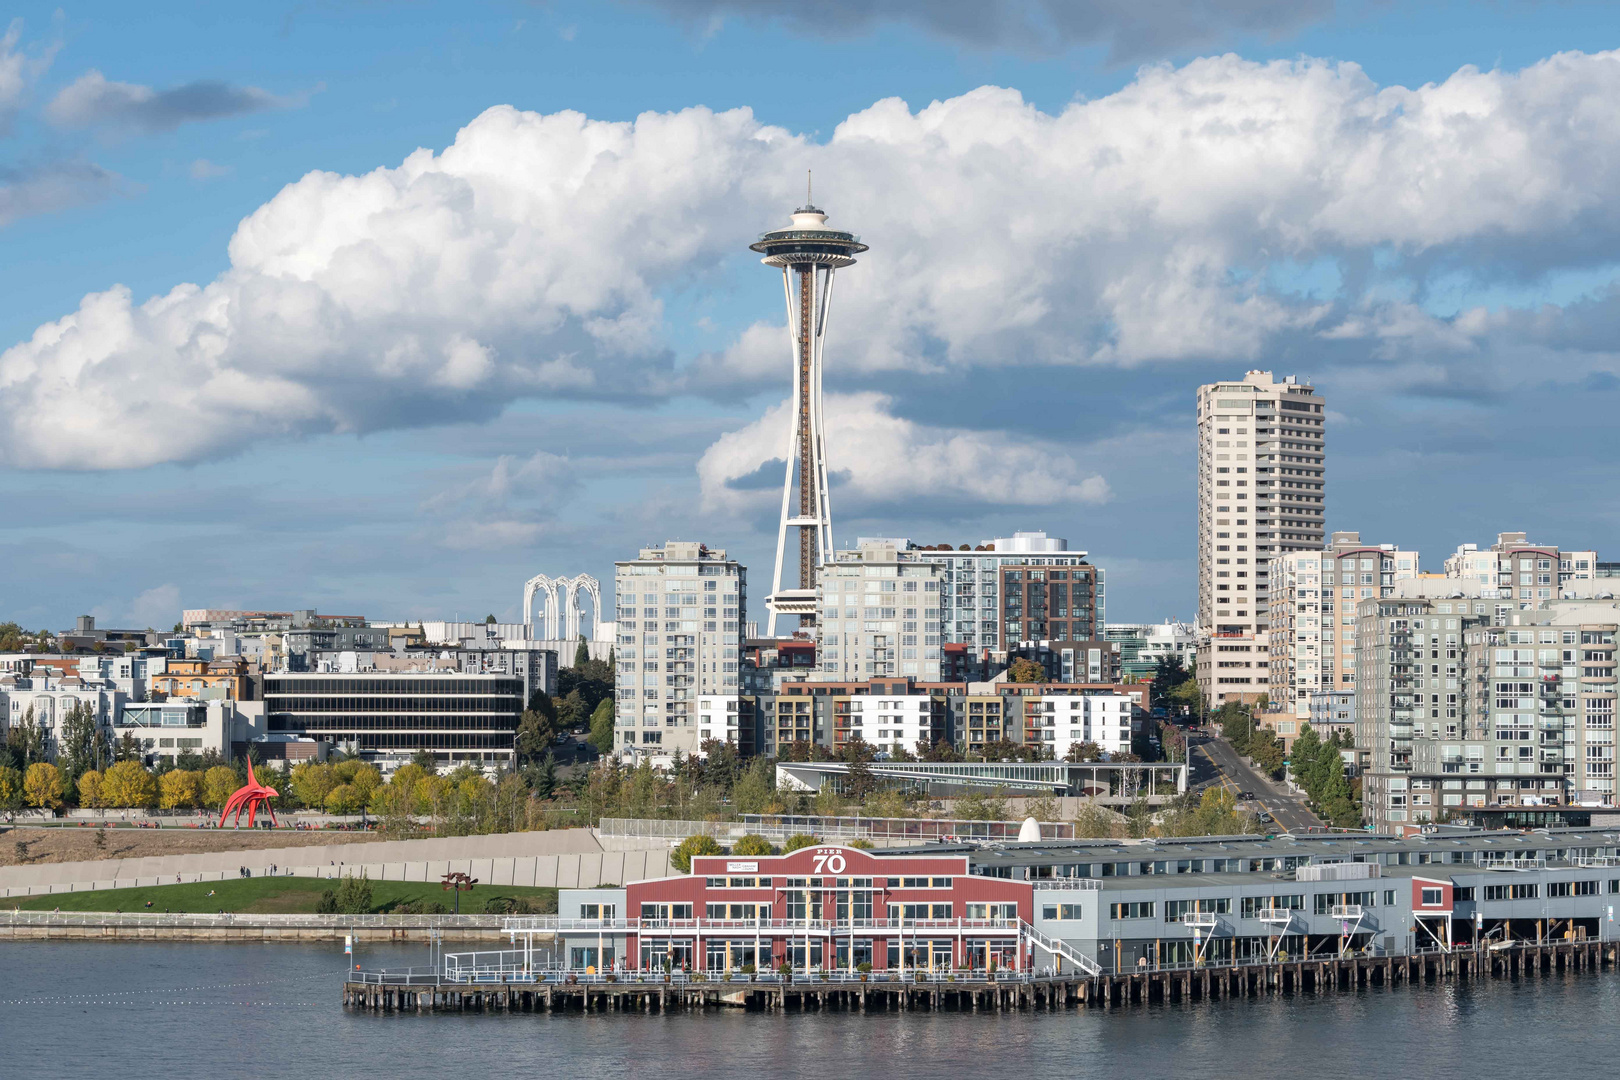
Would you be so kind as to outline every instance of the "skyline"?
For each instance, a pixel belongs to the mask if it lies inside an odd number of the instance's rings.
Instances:
[[[745,247],[795,205],[811,167],[819,205],[874,245],[842,286],[831,336],[826,418],[839,549],[868,534],[972,544],[1029,528],[1064,537],[1108,570],[1113,620],[1190,619],[1196,599],[1195,387],[1259,368],[1312,381],[1331,403],[1326,526],[1440,555],[1505,530],[1604,554],[1615,525],[1612,416],[1620,371],[1612,346],[1615,217],[1604,205],[1620,126],[1603,109],[1620,79],[1612,13],[1580,4],[1525,25],[1522,5],[1504,5],[1429,61],[1387,33],[1414,15],[1249,8],[1254,19],[1171,40],[1126,25],[1037,54],[1014,22],[973,48],[905,3],[829,37],[715,2],[699,29],[651,4],[479,9],[457,42],[461,67],[490,69],[441,102],[411,83],[442,11],[387,33],[346,70],[333,55],[377,23],[376,13],[337,8],[272,31],[252,20],[197,22],[150,58],[108,6],[55,17],[34,5],[0,35],[0,233],[11,251],[0,310],[0,441],[9,575],[3,617],[60,629],[79,613],[143,625],[186,607],[317,608],[377,618],[520,616],[523,582],[536,574],[611,576],[611,562],[668,539],[705,540],[763,573],[771,561],[784,413],[781,302]],[[741,63],[767,41],[843,77],[824,103],[806,104]],[[574,77],[516,63],[525,33]],[[1466,55],[1469,38],[1515,41],[1516,56]],[[73,312],[95,332],[48,340]],[[178,57],[203,39],[217,69]],[[881,77],[852,71],[877,55],[893,60]],[[363,112],[391,87],[395,105]]]

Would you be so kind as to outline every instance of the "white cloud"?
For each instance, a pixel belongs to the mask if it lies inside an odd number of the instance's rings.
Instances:
[[[1090,473],[1061,448],[1025,438],[1015,440],[1001,433],[933,428],[891,415],[889,397],[873,393],[827,396],[824,410],[827,445],[836,448],[836,459],[828,459],[828,470],[841,476],[834,486],[839,509],[861,511],[925,500],[937,507],[942,503],[1048,507],[1068,503],[1099,504],[1111,495],[1104,477]],[[791,415],[791,402],[784,401],[744,428],[720,437],[699,459],[697,470],[705,509],[736,512],[777,504]],[[772,481],[768,486],[751,482],[761,471]]]
[[[4,35],[0,35],[0,133],[4,133],[11,118],[19,106],[27,85],[27,71],[26,56],[17,48],[21,37],[22,19],[13,19],[9,25]]]
[[[1449,261],[1486,282],[1607,259],[1620,241],[1620,132],[1610,104],[1620,95],[1620,55],[1561,54],[1516,73],[1466,68],[1439,85],[1379,88],[1355,65],[1314,61],[1253,63],[1229,56],[1145,69],[1120,92],[1045,115],[1012,91],[987,87],[916,111],[887,99],[845,120],[825,146],[760,123],[748,110],[648,113],[627,124],[493,107],[470,123],[451,145],[357,177],[315,172],[290,185],[238,225],[225,274],[142,302],[114,286],[0,355],[0,462],[19,467],[98,468],[217,458],[269,437],[366,431],[490,417],[515,398],[651,399],[768,378],[785,356],[780,327],[763,322],[742,330],[729,346],[677,369],[662,295],[711,285],[723,265],[760,275],[743,250],[756,231],[780,223],[810,165],[837,224],[861,231],[873,249],[841,277],[829,346],[829,378],[852,380],[886,371],[953,371],[997,366],[1131,364],[1170,360],[1256,361],[1283,345],[1347,363],[1399,364],[1415,356],[1462,379],[1464,366],[1495,362],[1490,327],[1551,336],[1514,320],[1436,319],[1414,304],[1383,299],[1369,265],[1396,277]],[[1305,300],[1268,282],[1272,269],[1325,259],[1361,268],[1333,301]],[[1586,363],[1614,366],[1611,345]]]

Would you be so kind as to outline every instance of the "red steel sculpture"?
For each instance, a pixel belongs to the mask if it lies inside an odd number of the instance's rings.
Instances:
[[[277,823],[269,800],[277,797],[279,792],[258,782],[254,774],[252,762],[247,763],[248,783],[233,793],[226,802],[219,823],[220,827],[224,827],[226,818],[234,811],[236,815],[235,825],[239,828],[241,815],[244,809],[248,812],[250,829],[254,827],[257,809],[262,806],[269,816],[272,826]]]

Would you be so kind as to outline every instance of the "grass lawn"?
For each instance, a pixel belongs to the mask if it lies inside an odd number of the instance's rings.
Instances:
[[[26,910],[157,912],[313,913],[323,891],[340,883],[324,879],[292,877],[257,877],[222,881],[65,893],[0,901],[0,905],[14,905]],[[397,903],[409,901],[440,902],[449,911],[454,909],[455,897],[438,883],[372,881],[373,912],[385,912]],[[473,890],[461,893],[461,911],[465,914],[480,914],[492,898],[540,898],[550,912],[556,912],[557,888],[477,885]]]

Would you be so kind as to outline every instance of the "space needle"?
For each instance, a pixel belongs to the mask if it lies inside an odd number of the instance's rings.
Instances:
[[[822,415],[822,372],[823,350],[834,272],[855,263],[854,256],[869,249],[853,234],[828,228],[826,213],[812,204],[807,184],[807,203],[792,213],[790,227],[762,234],[750,249],[763,255],[762,263],[782,270],[794,371],[792,425],[788,447],[772,589],[765,602],[771,615],[767,632],[775,637],[779,616],[798,616],[801,628],[814,625],[816,613],[816,583],[820,563],[832,557],[831,517]],[[784,569],[789,529],[798,529],[799,576],[797,588],[785,588]],[[798,491],[797,511],[792,513],[795,474]]]

